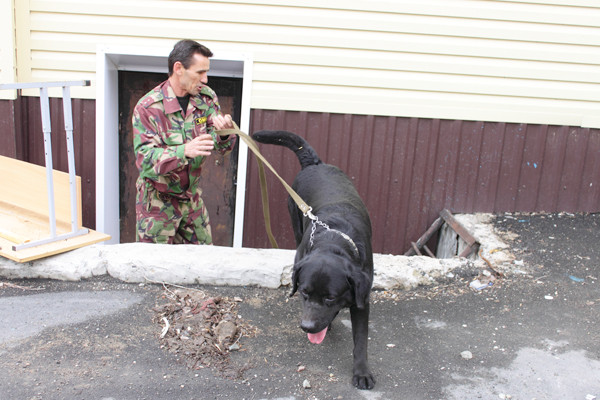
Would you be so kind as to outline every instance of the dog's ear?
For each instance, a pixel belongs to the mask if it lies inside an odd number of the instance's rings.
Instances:
[[[367,274],[359,270],[354,272],[348,276],[348,281],[354,291],[356,306],[360,309],[364,309],[366,304],[369,302],[369,297],[371,289],[371,285],[369,283],[369,279]]]
[[[290,298],[294,295],[298,288],[299,270],[300,272],[301,266],[302,265],[296,264],[295,264],[293,269],[292,278],[292,289],[289,295]]]

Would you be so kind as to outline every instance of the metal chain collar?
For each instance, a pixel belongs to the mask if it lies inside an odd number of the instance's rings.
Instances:
[[[357,247],[353,240],[346,234],[338,230],[332,229],[326,224],[319,220],[318,217],[312,214],[312,207],[310,207],[304,215],[308,217],[312,220],[312,227],[310,237],[310,243],[311,247],[313,246],[315,233],[317,224],[323,227],[328,231],[334,232],[340,235],[349,242],[352,246],[355,252],[357,257],[359,256],[359,252]]]

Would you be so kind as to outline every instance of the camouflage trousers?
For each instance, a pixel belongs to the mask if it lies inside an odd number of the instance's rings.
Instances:
[[[138,190],[136,201],[136,214],[137,242],[172,244],[212,244],[211,230],[208,212],[199,193],[189,200],[184,200],[159,192],[152,187]]]

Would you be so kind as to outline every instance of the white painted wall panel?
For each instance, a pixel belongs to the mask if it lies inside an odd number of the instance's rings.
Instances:
[[[597,106],[587,102],[558,101],[549,99],[537,99],[491,96],[462,95],[454,93],[430,93],[422,91],[399,91],[383,89],[372,89],[361,91],[347,87],[328,87],[305,85],[258,83],[253,88],[253,102],[257,108],[268,109],[267,105],[274,101],[279,104],[279,109],[291,109],[292,104],[303,103],[310,109],[327,109],[334,113],[365,114],[364,111],[367,106],[373,115],[385,115],[419,116],[423,118],[433,118],[471,120],[474,113],[483,121],[511,121],[526,118],[528,123],[581,126],[583,119],[582,115],[595,115]],[[294,93],[294,99],[290,99],[289,93]]]
[[[14,6],[12,0],[0,0],[0,83],[13,83],[16,81],[15,73],[16,59],[15,61],[14,24]],[[0,99],[9,99],[11,100],[16,98],[16,90],[0,90]]]
[[[26,47],[27,56],[17,60],[20,80],[92,79],[90,88],[73,88],[73,96],[95,98],[95,53],[97,44],[162,47],[170,48],[180,37],[200,40],[214,51],[253,52],[254,62],[252,107],[256,108],[516,122],[600,126],[600,56],[600,2],[593,0],[530,0],[526,1],[435,0],[360,1],[356,0],[252,0],[188,1],[166,0],[17,0],[17,45]]]

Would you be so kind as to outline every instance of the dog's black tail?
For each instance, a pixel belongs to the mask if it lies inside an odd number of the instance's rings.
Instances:
[[[321,164],[322,162],[313,148],[301,137],[293,133],[285,131],[277,131],[261,130],[253,134],[252,138],[259,143],[272,144],[286,147],[294,151],[299,160],[302,169],[308,166]]]

